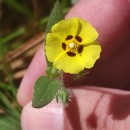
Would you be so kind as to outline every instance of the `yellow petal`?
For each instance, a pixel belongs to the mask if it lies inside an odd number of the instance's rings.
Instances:
[[[84,65],[83,64],[81,60],[80,62],[80,57],[78,56],[72,57],[68,56],[65,52],[61,54],[53,63],[54,67],[55,67],[60,70],[62,70],[66,73],[75,74],[77,74],[84,69]]]
[[[51,62],[53,62],[55,59],[57,57],[64,51],[62,47],[62,45],[63,41],[61,37],[57,35],[52,33],[48,33],[46,37],[45,51],[46,53],[47,59]]]
[[[76,18],[72,18],[64,20],[63,20],[59,22],[53,26],[52,27],[52,31],[51,29],[52,33],[54,33],[61,36],[64,40],[65,40],[68,35],[70,35],[75,36],[77,32],[78,26],[78,19]]]
[[[96,41],[92,44],[94,45],[91,45],[84,47],[83,52],[81,54],[81,58],[84,63],[84,67],[90,69],[88,68],[92,68],[94,65],[96,61],[96,60],[100,58],[101,47]]]
[[[91,26],[93,25],[91,25],[86,21],[82,19],[79,19],[79,32],[78,30],[77,35],[81,37],[82,39],[82,44],[87,44],[92,42],[96,40],[98,36],[98,34],[94,27]]]

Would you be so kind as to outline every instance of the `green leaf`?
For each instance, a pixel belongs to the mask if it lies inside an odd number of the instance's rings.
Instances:
[[[51,32],[51,27],[58,22],[64,19],[64,16],[63,11],[61,7],[61,5],[58,0],[57,0],[51,13],[47,26],[47,33],[50,32]]]
[[[35,84],[33,97],[32,102],[32,106],[36,108],[39,108],[43,107],[52,101],[56,95],[60,86],[60,81],[56,80],[51,80],[48,78],[44,76],[41,76],[36,82]]]
[[[1,113],[0,116],[0,129],[3,130],[21,130],[20,123],[20,121],[15,119],[12,117],[6,114]]]

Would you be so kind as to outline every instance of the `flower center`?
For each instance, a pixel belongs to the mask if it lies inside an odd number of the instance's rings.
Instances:
[[[69,43],[69,48],[72,49],[76,46],[75,45],[74,43]]]
[[[73,57],[77,55],[75,54],[79,54],[82,53],[83,49],[83,45],[81,45],[82,39],[81,37],[77,36],[73,37],[72,35],[68,35],[65,40],[66,40],[66,41],[62,43],[62,46],[63,50],[67,51],[67,53],[66,51],[67,55]]]

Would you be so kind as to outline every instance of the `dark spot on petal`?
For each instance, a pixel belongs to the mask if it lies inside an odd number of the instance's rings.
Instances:
[[[97,127],[97,116],[93,113],[87,118],[86,122],[89,128],[90,127],[92,129],[96,129]]]
[[[66,44],[64,43],[62,43],[62,47],[65,51],[66,49]]]
[[[76,53],[71,52],[67,52],[67,56],[68,55],[72,57],[76,56]]]
[[[83,50],[83,45],[80,45],[78,49],[78,53],[81,53]]]
[[[75,38],[78,42],[82,42],[82,38],[78,36],[75,36]]]
[[[69,40],[73,38],[73,36],[72,35],[68,35],[66,38],[66,40]]]

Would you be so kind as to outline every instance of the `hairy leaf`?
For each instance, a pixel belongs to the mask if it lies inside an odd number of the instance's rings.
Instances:
[[[36,82],[34,90],[34,93],[32,102],[32,106],[38,108],[44,107],[46,105],[52,101],[56,95],[58,90],[60,86],[60,81],[56,80],[51,80],[48,78],[44,76],[41,76]]]

